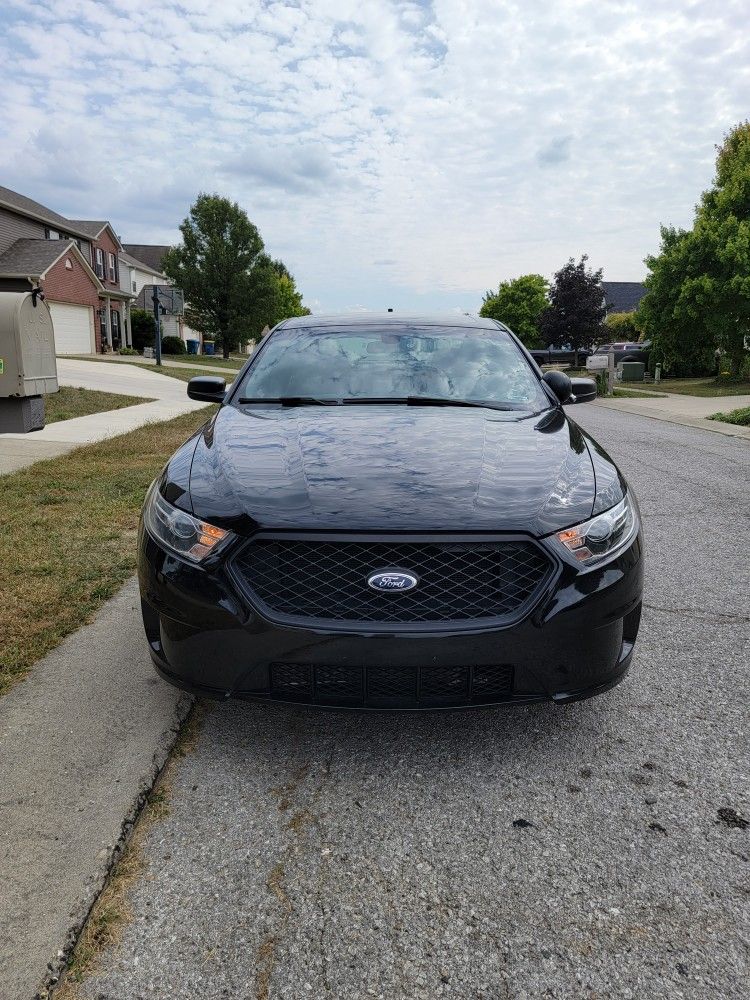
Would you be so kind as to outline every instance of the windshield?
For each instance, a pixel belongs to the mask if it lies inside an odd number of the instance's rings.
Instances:
[[[505,404],[520,409],[543,409],[550,404],[525,357],[505,331],[478,328],[414,327],[399,329],[357,327],[350,330],[345,328],[280,330],[273,333],[245,377],[238,396],[256,401],[306,396],[317,400],[352,401],[370,399],[382,401],[421,397]]]

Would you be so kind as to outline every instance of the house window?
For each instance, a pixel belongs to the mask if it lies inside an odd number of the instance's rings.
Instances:
[[[102,248],[96,248],[95,253],[95,272],[98,278],[104,278],[104,256]]]
[[[137,293],[137,284],[135,280],[133,280],[132,283],[132,291],[133,293]]]
[[[117,282],[116,258],[113,253],[109,252],[107,256],[108,256],[108,272],[109,280],[113,282]]]
[[[47,228],[46,233],[46,238],[50,240],[56,240],[61,239],[61,234],[56,230]]]

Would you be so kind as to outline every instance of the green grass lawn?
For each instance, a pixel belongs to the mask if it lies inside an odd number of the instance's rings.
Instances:
[[[750,381],[746,380],[740,382],[718,381],[712,377],[695,379],[662,379],[658,386],[663,392],[698,396],[703,397],[717,397],[750,394]]]
[[[183,361],[208,367],[216,366],[238,370],[245,364],[248,356],[236,355],[230,355],[230,359],[225,359],[221,356],[191,355],[163,355],[164,358],[172,361],[179,362]]]
[[[205,373],[189,368],[183,368],[159,366],[150,365],[141,363],[137,367],[160,374],[188,382],[193,378],[200,377]],[[218,377],[225,377],[227,384],[231,384],[232,376],[218,371],[212,372],[208,371],[204,374],[212,374]]]
[[[152,401],[152,399],[75,387],[61,386],[57,393],[51,393],[45,396],[45,422],[49,424],[95,413],[115,410]]]
[[[721,412],[710,415],[708,419],[732,424],[742,426],[750,426],[750,406],[733,410],[729,412]]]
[[[614,390],[614,396],[624,398],[666,398],[664,393],[642,390],[616,387]]]
[[[75,450],[65,455],[35,464],[0,478],[3,502],[0,516],[5,544],[0,567],[0,606],[4,609],[0,646],[0,692],[4,691],[36,661],[89,619],[135,570],[136,527],[146,489],[176,448],[209,418],[214,408],[208,407],[165,422],[150,424],[120,436]]]
[[[163,354],[163,360],[182,364],[199,366],[210,370],[217,367],[238,370],[242,368],[247,358],[246,356],[234,355],[228,359],[218,356],[192,355],[171,355]],[[139,355],[116,356],[117,360],[111,355],[66,355],[65,358],[88,361],[120,364],[124,363],[144,365],[144,359]]]

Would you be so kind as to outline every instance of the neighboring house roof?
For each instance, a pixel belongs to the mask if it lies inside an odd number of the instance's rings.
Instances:
[[[612,312],[631,312],[636,310],[641,300],[646,294],[645,284],[638,282],[623,282],[603,281],[602,285],[608,310]]]
[[[64,240],[24,239],[18,240],[0,256],[0,277],[43,278],[56,262],[68,252],[72,252],[83,266],[99,291],[106,291],[103,286],[78,248],[75,242]]]
[[[80,229],[89,235],[92,239],[97,237],[108,224],[105,220],[98,221],[92,220],[70,220],[72,224],[76,225]]]
[[[162,279],[166,282],[167,280],[166,276],[160,271],[146,263],[138,259],[126,252],[121,252],[119,255],[122,262],[128,265],[139,269]]]
[[[171,246],[166,245],[153,245],[131,244],[124,244],[123,249],[129,254],[138,260],[143,262],[158,273],[162,273],[161,269],[164,256]]]
[[[8,188],[0,186],[0,205],[20,214],[32,217],[57,229],[61,229],[73,235],[88,238],[87,232],[78,228],[78,224],[64,217],[39,203]]]
[[[104,229],[108,228],[112,236],[118,247],[122,247],[120,240],[110,223],[105,220],[71,220],[71,224],[78,227],[89,236],[90,240],[98,238]]]
[[[74,242],[65,240],[48,240],[23,238],[18,240],[0,256],[0,274],[11,275],[41,277],[72,247],[76,247]]]

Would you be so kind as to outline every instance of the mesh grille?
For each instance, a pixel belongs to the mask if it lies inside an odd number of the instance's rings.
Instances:
[[[465,705],[502,701],[512,697],[513,670],[511,665],[413,667],[380,666],[376,667],[311,665],[305,664],[273,663],[270,670],[270,697],[285,701],[302,701],[321,705],[381,708],[458,707]]]
[[[523,611],[551,574],[551,563],[533,543],[522,540],[448,542],[290,539],[258,537],[235,560],[235,569],[250,592],[278,617],[303,621],[394,624],[465,623],[486,619],[511,621]],[[366,584],[369,574],[393,567],[415,573],[420,581],[414,590],[394,592],[375,591]]]

